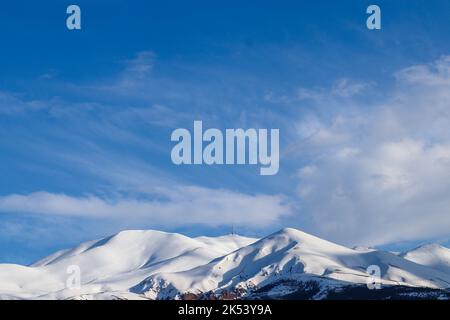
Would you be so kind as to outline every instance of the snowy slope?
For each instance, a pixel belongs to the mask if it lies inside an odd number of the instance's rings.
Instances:
[[[205,265],[181,272],[154,274],[133,289],[134,292],[144,294],[151,298],[179,298],[181,294],[192,293],[198,295],[206,292],[215,291],[239,292],[244,291],[248,294],[255,290],[277,282],[281,279],[286,279],[302,281],[312,276],[323,277],[349,283],[358,283],[365,284],[368,277],[366,270],[369,265],[376,265],[380,267],[382,283],[386,285],[401,285],[436,288],[445,288],[450,286],[450,275],[415,263],[388,252],[378,251],[365,251],[355,250],[329,242],[294,229],[284,229],[243,248],[215,260]]]
[[[445,273],[450,274],[450,249],[449,249],[437,244],[428,244],[419,247],[410,251],[403,253],[402,256],[406,259],[414,262],[440,271]]]
[[[26,298],[34,297],[51,298],[67,298],[75,295],[90,294],[99,292],[124,291],[154,273],[163,271],[174,272],[189,269],[206,263],[217,257],[221,256],[255,241],[255,239],[231,235],[221,237],[217,239],[205,237],[194,239],[178,234],[174,234],[155,231],[123,231],[114,236],[95,241],[86,242],[73,249],[60,251],[35,263],[30,267],[26,267],[14,265],[0,265],[0,294]],[[74,265],[80,266],[82,286],[81,290],[66,289],[67,268]]]
[[[113,236],[84,243],[74,248],[60,251],[42,259],[29,267],[9,264],[0,264],[0,299],[167,299],[181,298],[191,295],[198,297],[213,295],[217,297],[252,297],[264,292],[271,296],[281,296],[300,289],[308,290],[312,287],[321,287],[314,292],[314,298],[322,298],[327,291],[345,288],[360,284],[365,285],[368,278],[366,267],[377,264],[381,270],[381,280],[384,285],[435,288],[450,288],[449,249],[435,245],[421,247],[401,255],[388,252],[362,248],[351,249],[316,237],[294,229],[287,228],[259,240],[235,235],[190,238],[184,235],[157,231],[123,231]],[[81,269],[81,288],[67,288],[68,268],[75,265]]]

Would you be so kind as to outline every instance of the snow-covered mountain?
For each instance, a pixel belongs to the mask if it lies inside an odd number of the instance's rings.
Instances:
[[[427,266],[445,273],[450,275],[450,249],[437,244],[427,244],[406,252],[401,255],[406,259],[412,261],[419,264]]]
[[[333,279],[333,286],[345,286],[349,284],[366,284],[369,276],[366,271],[369,266],[375,265],[379,267],[381,272],[381,284],[390,286],[395,285],[435,288],[445,288],[450,287],[450,274],[418,264],[388,252],[370,250],[364,251],[352,249],[335,244],[294,229],[284,229],[278,232],[224,256],[216,259],[205,265],[180,272],[169,272],[154,274],[131,290],[136,293],[143,294],[153,299],[170,298],[181,298],[180,293],[188,293],[200,296],[206,292],[224,293],[228,295],[239,293],[251,294],[260,291],[264,287],[275,288],[274,296],[280,291],[278,284],[282,285],[285,294],[297,290],[298,283],[304,283],[312,280],[324,283],[327,290],[329,282],[322,279]],[[287,282],[293,284],[288,287]]]
[[[72,249],[60,251],[45,258],[28,267],[6,264],[0,264],[0,298],[29,298],[60,299],[73,297],[94,295],[110,292],[120,296],[131,287],[154,273],[183,271],[207,263],[217,257],[221,256],[255,241],[255,239],[232,235],[213,238],[203,237],[193,239],[179,234],[166,233],[157,231],[123,231],[111,237],[84,243]],[[66,283],[69,276],[68,271],[69,266],[76,266],[80,269],[82,286],[79,290],[74,288],[68,289]]]
[[[369,278],[367,267],[375,265],[381,270],[380,281],[383,288],[395,288],[401,294],[447,297],[446,289],[450,287],[449,249],[435,245],[425,246],[400,255],[373,249],[349,248],[332,243],[297,230],[287,228],[259,240],[235,235],[191,238],[182,235],[153,231],[123,231],[114,236],[84,243],[72,249],[60,251],[43,259],[28,267],[8,264],[0,264],[0,298],[9,299],[150,299],[273,298],[319,298],[342,297],[346,294],[354,294],[354,290],[367,290],[366,283]],[[79,288],[68,288],[66,284],[71,266],[79,266],[81,284]]]

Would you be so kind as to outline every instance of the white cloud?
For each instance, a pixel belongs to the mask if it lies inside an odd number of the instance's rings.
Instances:
[[[296,98],[298,100],[314,100],[318,102],[323,101],[334,98],[350,98],[360,94],[367,90],[375,84],[371,82],[367,82],[357,81],[347,78],[341,78],[335,81],[334,81],[330,89],[320,88],[309,89],[307,88],[298,88]]]
[[[343,78],[338,80],[333,84],[332,89],[331,91],[333,95],[341,97],[351,97],[353,96],[361,93],[368,88],[374,84],[369,83],[352,81],[352,80],[347,78]]]
[[[126,61],[125,73],[132,75],[138,78],[142,78],[146,76],[150,73],[153,68],[156,56],[153,52],[149,51],[141,51],[143,52],[138,52],[135,58]]]
[[[250,195],[222,189],[212,189],[189,186],[175,187],[168,189],[159,188],[158,193],[144,199],[121,197],[113,199],[107,199],[91,195],[76,197],[63,194],[56,194],[45,192],[38,192],[25,195],[14,194],[0,197],[0,211],[9,212],[81,217],[96,218],[111,220],[118,220],[150,222],[154,225],[175,226],[183,226],[191,224],[202,224],[212,226],[216,226],[233,223],[256,227],[266,227],[277,221],[280,217],[291,213],[290,207],[281,196],[255,195]]]
[[[318,132],[322,132],[322,139],[309,139],[309,145],[302,149],[303,153],[322,151],[308,166],[300,171],[299,195],[302,205],[302,212],[311,214],[317,228],[322,236],[347,243],[359,243],[372,245],[397,241],[422,239],[442,236],[450,233],[450,102],[450,57],[444,57],[432,64],[416,66],[396,73],[397,89],[389,100],[374,110],[366,111],[362,107],[353,115],[339,115],[332,121],[314,120]],[[300,128],[311,126],[312,120],[308,119]],[[300,129],[299,134],[304,138],[304,133]]]
[[[308,88],[302,87],[297,88],[293,94],[285,94],[279,95],[271,91],[266,93],[263,98],[265,101],[280,104],[290,104],[306,100],[324,104],[333,102],[337,98],[348,99],[358,95],[362,94],[374,86],[375,82],[368,82],[358,81],[343,77],[345,78],[340,78],[333,82],[329,88],[321,87]]]
[[[12,115],[23,114],[27,112],[34,112],[42,110],[47,108],[47,104],[42,101],[34,100],[26,101],[15,95],[11,93],[7,92],[0,91],[0,115]]]

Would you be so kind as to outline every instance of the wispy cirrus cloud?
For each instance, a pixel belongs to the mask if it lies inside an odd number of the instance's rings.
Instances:
[[[47,108],[47,104],[43,101],[37,100],[26,100],[21,97],[9,92],[4,91],[0,91],[0,115],[17,115],[24,114],[28,112],[34,112],[42,110]]]
[[[156,55],[151,52],[139,52],[131,59],[124,61],[124,68],[116,76],[100,85],[92,84],[72,84],[63,86],[69,95],[82,93],[82,97],[75,102],[59,97],[51,98],[39,104],[45,111],[36,128],[35,113],[26,113],[28,104],[24,97],[14,99],[32,125],[28,132],[9,130],[9,136],[14,138],[15,144],[20,143],[23,152],[33,156],[24,160],[45,159],[45,165],[67,176],[64,185],[57,191],[40,191],[21,193],[4,193],[0,200],[0,213],[53,217],[77,217],[85,219],[100,219],[107,223],[119,225],[127,221],[146,222],[165,227],[185,226],[191,224],[218,226],[231,223],[248,225],[252,228],[267,227],[292,213],[292,208],[284,196],[276,194],[270,195],[258,191],[250,192],[236,191],[225,183],[223,188],[206,187],[202,181],[190,183],[164,169],[170,161],[170,129],[185,125],[191,125],[197,116],[205,121],[216,111],[200,112],[197,104],[208,104],[208,108],[220,100],[215,95],[215,90],[204,90],[202,86],[193,92],[173,79],[163,79],[153,74]],[[80,177],[86,178],[82,182],[85,189],[76,194],[63,191],[69,186],[79,182]],[[197,95],[193,106],[180,105],[179,100],[189,101],[191,94]],[[167,93],[159,89],[161,85],[170,87]],[[174,102],[175,107],[157,101]],[[124,96],[138,99],[129,99],[121,100]],[[11,100],[14,95],[4,94]],[[23,167],[31,167],[27,162]],[[43,187],[36,190],[47,190]],[[8,143],[8,147],[15,148]]]
[[[153,51],[142,51],[137,53],[137,55],[133,59],[125,60],[125,68],[123,73],[129,78],[141,79],[149,75],[153,68],[155,63],[156,55]]]
[[[287,94],[277,94],[273,92],[269,92],[265,94],[264,99],[269,102],[274,103],[289,104],[293,104],[304,101],[311,101],[322,104],[327,102],[330,103],[336,98],[349,99],[363,94],[371,89],[375,86],[375,82],[371,81],[359,81],[345,77],[333,81],[330,87],[313,87],[315,88],[297,87],[294,91]]]

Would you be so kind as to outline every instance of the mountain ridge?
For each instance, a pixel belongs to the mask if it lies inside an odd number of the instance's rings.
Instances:
[[[316,299],[320,299],[354,288],[367,289],[366,284],[371,278],[366,269],[371,266],[377,266],[380,271],[379,281],[381,285],[409,295],[427,292],[437,295],[446,293],[450,285],[450,249],[438,245],[424,246],[399,254],[373,249],[349,248],[317,237],[293,228],[285,228],[260,239],[250,238],[237,235],[191,238],[181,234],[150,230],[126,230],[109,237],[85,242],[73,248],[58,251],[28,266],[0,264],[0,299],[183,299],[187,297],[199,299],[224,298],[279,298],[292,296]],[[69,266],[78,266],[81,272],[80,276],[81,286],[76,288],[66,286]]]

